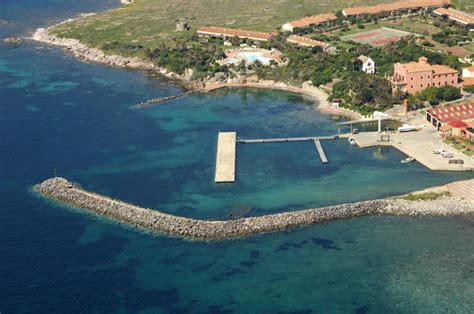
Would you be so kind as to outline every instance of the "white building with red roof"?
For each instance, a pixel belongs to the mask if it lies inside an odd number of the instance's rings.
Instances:
[[[282,26],[282,30],[284,31],[288,31],[292,32],[295,28],[303,28],[315,25],[319,25],[327,23],[333,21],[337,20],[337,16],[335,14],[331,13],[325,13],[327,14],[322,14],[318,15],[310,16],[305,17],[299,20],[292,21],[287,23]]]
[[[474,28],[474,15],[456,9],[448,8],[449,9],[443,8],[439,8],[435,10],[434,9],[433,13],[439,16],[443,17],[447,17],[447,18],[456,22],[459,24],[466,26],[470,28]]]
[[[223,38],[235,37],[253,40],[256,41],[268,41],[274,34],[269,33],[254,31],[221,27],[215,27],[200,27],[196,32],[201,36]]]
[[[347,17],[356,16],[354,17],[361,16],[380,14],[390,15],[390,14],[407,11],[406,12],[421,10],[428,10],[446,6],[451,4],[450,0],[412,0],[408,1],[401,1],[371,6],[367,6],[346,8],[342,10],[343,15]]]
[[[309,38],[307,37],[295,35],[292,35],[287,38],[287,42],[295,44],[302,46],[311,47],[319,47],[325,52],[332,53],[336,51],[335,47],[327,43]]]

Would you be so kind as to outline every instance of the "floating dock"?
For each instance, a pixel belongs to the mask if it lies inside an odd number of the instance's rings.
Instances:
[[[315,139],[314,142],[315,145],[321,159],[321,162],[325,164],[328,163],[328,160],[325,153],[323,148],[319,139]]]
[[[236,132],[219,132],[218,139],[216,160],[215,183],[235,182],[235,173],[236,151]]]

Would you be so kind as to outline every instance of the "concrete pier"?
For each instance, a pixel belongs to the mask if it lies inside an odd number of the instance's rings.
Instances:
[[[235,173],[236,151],[236,132],[220,132],[218,136],[217,153],[216,160],[215,183],[235,182]]]
[[[325,164],[328,163],[328,160],[325,153],[323,148],[319,139],[315,139],[314,142],[317,150],[321,159],[321,162]]]
[[[392,146],[408,156],[414,157],[417,161],[431,170],[442,171],[474,171],[474,158],[466,155],[456,150],[451,146],[442,141],[436,129],[431,127],[426,127],[421,130],[416,132],[390,133],[390,141],[381,141],[381,134],[377,132],[366,132],[350,135],[356,142],[358,146],[362,148],[378,146]],[[463,160],[463,164],[457,164],[449,163],[450,158],[445,158],[440,154],[434,154],[433,151],[437,149],[443,149],[453,154],[453,159]]]

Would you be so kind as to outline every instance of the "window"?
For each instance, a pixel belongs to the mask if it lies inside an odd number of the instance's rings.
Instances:
[[[423,87],[423,85],[422,83],[420,87]]]
[[[427,85],[429,88],[430,84],[430,83],[428,83]]]
[[[454,81],[452,81],[452,84],[454,84]]]
[[[411,85],[412,90],[413,89],[413,85]]]
[[[411,77],[412,82],[413,81],[413,77]]]
[[[423,76],[421,76],[421,79],[423,79]]]
[[[438,86],[442,85],[441,84],[441,82],[438,82]]]

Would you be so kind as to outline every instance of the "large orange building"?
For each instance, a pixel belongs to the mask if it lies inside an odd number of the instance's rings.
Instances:
[[[424,90],[424,89],[432,86],[437,87],[448,85],[456,87],[460,87],[458,75],[458,71],[447,66],[441,65],[429,65],[427,57],[421,57],[418,62],[412,62],[403,64],[397,62],[394,66],[394,75],[390,79],[394,87],[398,88],[409,93],[415,93]]]

